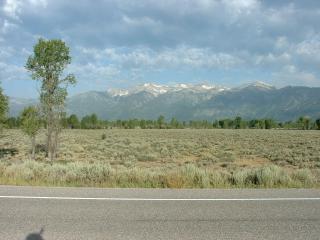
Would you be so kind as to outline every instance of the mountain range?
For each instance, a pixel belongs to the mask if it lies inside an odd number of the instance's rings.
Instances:
[[[174,117],[180,120],[186,120],[205,119],[209,120],[227,118],[232,118],[236,116],[240,116],[247,119],[260,118],[272,118],[280,121],[284,121],[296,119],[301,116],[308,116],[314,118],[320,118],[320,87],[315,88],[299,86],[290,86],[278,88],[262,82],[256,82],[233,88],[222,87],[204,84],[193,85],[191,84],[180,84],[173,86],[159,85],[148,83],[129,89],[111,89],[107,91],[91,91],[75,95],[67,99],[66,110],[68,114],[75,114],[81,117],[89,114],[96,113],[99,118],[112,120],[119,119],[139,118],[148,119],[156,119],[159,115],[163,115],[168,119]],[[24,99],[11,97],[9,102],[10,112],[10,116],[17,116],[25,106],[36,104],[38,100],[32,99]]]

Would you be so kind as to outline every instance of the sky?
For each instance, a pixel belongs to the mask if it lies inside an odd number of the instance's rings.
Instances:
[[[148,82],[158,84],[173,85],[181,83],[206,84],[232,87],[255,81],[263,81],[278,87],[290,85],[300,85],[320,88],[320,0],[279,1],[275,0],[119,0],[86,0],[0,0],[0,79],[2,87],[7,95],[18,97],[33,97],[37,95],[40,83],[32,79],[24,67],[27,60],[39,38],[52,39],[62,39],[70,47],[72,62],[65,73],[74,73],[78,81],[77,85],[68,89],[71,95],[92,90],[104,91],[113,88],[128,88]]]

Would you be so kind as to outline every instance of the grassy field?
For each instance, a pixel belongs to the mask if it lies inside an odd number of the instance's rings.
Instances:
[[[320,131],[274,130],[193,130],[189,129],[175,130],[138,130],[66,130],[62,133],[58,159],[54,163],[50,163],[45,157],[44,145],[45,141],[44,130],[38,137],[37,155],[35,161],[29,159],[29,139],[19,130],[5,130],[0,139],[0,184],[7,184],[50,185],[59,186],[91,186],[114,187],[171,187],[175,188],[190,187],[318,187],[320,183]]]

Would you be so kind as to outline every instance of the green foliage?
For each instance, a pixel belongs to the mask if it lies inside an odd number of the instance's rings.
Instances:
[[[71,58],[69,54],[69,49],[63,41],[54,39],[50,40],[39,39],[38,43],[34,47],[34,54],[28,58],[26,66],[27,70],[32,71],[32,79],[37,79],[48,80],[48,82],[42,83],[50,90],[50,81],[56,81],[63,82],[61,81],[72,82],[76,80],[70,75],[60,81],[59,78],[62,74],[66,66],[71,63]],[[47,79],[51,77],[53,79]]]
[[[231,127],[232,125],[232,120],[228,119],[222,119],[224,120],[219,120],[219,126],[224,129],[227,129]]]
[[[62,76],[63,72],[67,65],[71,63],[71,57],[69,54],[69,49],[63,41],[59,40],[49,40],[39,39],[38,43],[34,47],[34,54],[29,57],[26,64],[26,69],[31,72],[32,79],[40,80],[42,81],[41,90],[41,102],[45,108],[50,108],[59,106],[63,106],[66,96],[67,96],[66,85],[71,84],[75,84],[76,82],[74,75],[70,74],[63,78],[59,78]],[[61,86],[61,84],[65,84],[65,86]]]
[[[97,115],[95,114],[91,114],[93,115],[83,117],[81,121],[81,128],[84,129],[96,129],[100,128],[100,120],[99,122]]]
[[[34,137],[37,134],[41,127],[41,120],[39,110],[35,107],[32,106],[25,108],[22,112],[20,117],[21,121],[21,128],[25,134],[26,134],[30,137]]]
[[[240,129],[243,128],[242,119],[241,117],[237,116],[234,121],[234,126],[236,129]]]
[[[19,128],[21,124],[21,120],[20,117],[10,117],[5,121],[5,125],[10,129],[17,128]]]
[[[161,115],[160,115],[157,121],[157,123],[160,129],[165,128],[165,117]]]
[[[4,95],[1,86],[0,87],[0,130],[2,129],[2,125],[6,119],[6,115],[8,110],[8,100],[7,96]]]
[[[106,139],[106,134],[104,132],[101,136],[101,139],[104,140]]]
[[[72,114],[72,116],[71,114],[67,120],[68,128],[75,129],[81,128],[80,127],[80,123],[78,117],[74,114]]]
[[[277,122],[272,119],[259,119],[245,120],[240,117],[236,117],[235,119],[226,119],[210,121],[206,120],[191,120],[188,122],[184,121],[180,121],[173,117],[170,122],[166,122],[164,117],[160,116],[157,120],[133,119],[112,121],[99,119],[96,114],[88,115],[82,118],[80,124],[76,115],[72,114],[69,118],[65,119],[64,127],[67,128],[78,129],[76,128],[89,129],[114,128],[131,129],[141,128],[142,129],[181,129],[185,128],[202,129],[211,129],[215,128],[232,129],[244,129],[248,128],[253,129],[273,129],[277,128],[294,129],[303,129],[308,130],[315,129],[320,128],[320,118],[317,126],[317,121],[312,121],[312,119],[306,118],[300,118],[296,121],[284,122]]]
[[[38,43],[34,47],[34,53],[28,59],[26,65],[26,69],[31,72],[31,75],[33,79],[42,81],[41,90],[41,95],[40,99],[44,108],[50,108],[46,110],[50,111],[52,107],[62,106],[63,105],[67,95],[66,86],[69,84],[75,84],[76,82],[74,75],[70,74],[63,78],[59,78],[62,76],[63,72],[67,65],[71,63],[71,57],[69,54],[69,49],[63,41],[59,40],[49,40],[39,39]],[[61,84],[66,84],[62,87]]]
[[[320,130],[320,118],[315,121],[317,129],[318,130]]]
[[[310,122],[311,122],[310,118],[306,116],[303,116],[299,118],[297,122],[299,129],[308,130],[310,129],[310,124],[311,126]]]
[[[265,129],[271,129],[277,127],[277,123],[272,119],[265,119]]]
[[[182,124],[177,119],[173,117],[170,122],[170,128],[176,129],[183,128]]]
[[[32,106],[26,108],[22,111],[20,119],[21,119],[21,127],[22,131],[30,137],[31,141],[32,155],[32,159],[34,159],[35,155],[35,138],[41,127],[41,121],[40,114],[37,108]]]
[[[146,129],[146,120],[141,120],[139,124],[140,128],[142,129]]]

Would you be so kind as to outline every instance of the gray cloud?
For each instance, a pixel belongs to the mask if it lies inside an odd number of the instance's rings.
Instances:
[[[134,1],[128,0],[93,1],[77,0],[66,1],[62,0],[5,0],[0,2],[0,62],[9,66],[8,69],[21,68],[38,37],[53,38],[62,38],[71,46],[74,62],[72,69],[79,72],[80,79],[104,78],[108,79],[135,76],[138,70],[140,77],[144,72],[162,69],[233,69],[253,69],[257,72],[270,70],[273,82],[280,82],[280,78],[289,83],[291,79],[300,77],[301,81],[293,80],[309,85],[320,85],[319,75],[320,53],[320,4],[318,0],[301,1],[217,0],[165,0],[161,1],[149,0]],[[295,72],[290,72],[288,66],[294,66]],[[2,79],[7,79],[8,74],[1,73]]]
[[[34,35],[64,36],[74,43],[94,47],[121,46],[134,46],[141,45],[153,48],[160,47],[174,47],[182,44],[201,47],[209,47],[223,51],[233,48],[249,49],[253,51],[269,51],[273,46],[274,40],[280,35],[288,36],[291,41],[301,41],[306,33],[319,30],[316,19],[319,19],[319,13],[316,8],[300,9],[294,3],[290,3],[276,7],[267,5],[257,0],[237,0],[215,1],[203,0],[193,1],[187,0],[155,1],[145,0],[137,2],[127,1],[64,1],[60,0],[52,1],[43,1],[29,0],[25,1],[7,0],[8,2],[16,4],[5,4],[4,8],[9,5],[7,12],[20,19],[23,29]],[[297,26],[303,26],[297,31]]]

